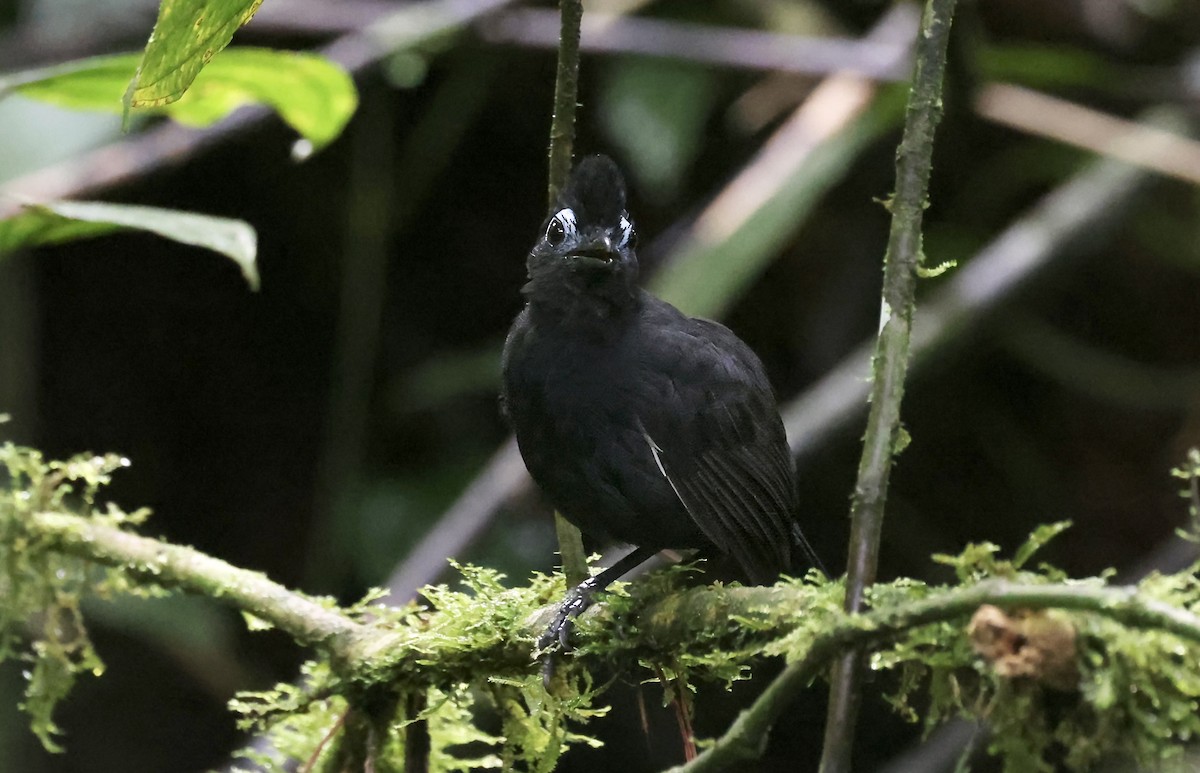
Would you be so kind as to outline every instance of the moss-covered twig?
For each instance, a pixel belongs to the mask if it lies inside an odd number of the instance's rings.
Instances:
[[[267,579],[264,575],[230,565],[194,549],[144,537],[87,518],[61,513],[38,513],[28,527],[30,535],[46,540],[46,546],[105,566],[118,567],[158,585],[203,594],[261,618],[302,641],[343,657],[348,674],[369,674],[365,681],[378,683],[424,676],[433,682],[446,679],[447,671],[480,676],[523,669],[532,675],[538,666],[530,656],[530,642],[544,622],[540,616],[525,614],[548,587],[511,589],[480,583],[468,601],[449,602],[436,595],[454,592],[433,589],[436,610],[426,610],[408,619],[381,620],[380,624],[359,623],[349,614]],[[615,599],[595,610],[602,619],[590,624],[586,615],[579,628],[583,658],[622,652],[637,653],[686,642],[707,642],[705,646],[728,647],[735,641],[754,649],[795,629],[798,622],[825,615],[810,643],[797,645],[804,655],[780,677],[786,683],[804,669],[820,667],[848,646],[871,646],[915,626],[969,616],[983,603],[1005,608],[1052,608],[1097,613],[1134,628],[1157,629],[1200,644],[1200,618],[1187,610],[1146,596],[1135,588],[1092,585],[1033,584],[990,579],[962,589],[928,590],[925,598],[854,615],[835,612],[830,600],[838,586],[785,583],[768,587],[697,587],[656,598]],[[478,632],[491,627],[496,629],[470,637],[447,635],[443,626],[452,624]],[[764,695],[766,702],[790,694],[786,684],[772,685]],[[771,712],[759,702],[745,714]],[[473,613],[452,605],[475,604]]]
[[[307,689],[284,684],[274,692],[243,695],[236,709],[265,729],[278,721],[287,755],[298,760],[320,756],[314,749],[346,706],[368,713],[374,735],[363,736],[357,722],[336,742],[341,754],[404,756],[404,745],[394,733],[377,730],[394,722],[396,702],[428,690],[441,696],[419,719],[431,721],[435,749],[445,748],[443,702],[451,699],[457,722],[469,723],[469,686],[487,684],[509,695],[517,724],[536,721],[544,732],[561,739],[571,734],[567,724],[586,720],[596,692],[585,677],[599,664],[622,671],[671,669],[683,681],[743,679],[753,658],[784,653],[793,662],[715,745],[685,771],[737,768],[759,753],[771,726],[793,694],[848,649],[877,651],[880,667],[901,669],[910,694],[926,683],[931,695],[953,695],[946,682],[968,686],[965,698],[930,704],[930,723],[961,714],[1019,718],[1005,727],[1006,753],[1039,758],[1061,730],[1081,761],[1095,759],[1097,746],[1078,728],[1120,727],[1103,748],[1149,763],[1178,756],[1178,740],[1200,732],[1190,707],[1199,685],[1195,653],[1200,652],[1200,586],[1192,574],[1152,578],[1136,588],[1108,588],[1099,581],[1069,585],[1058,571],[1023,572],[1026,549],[1012,562],[994,560],[992,546],[971,546],[951,562],[965,588],[936,588],[905,579],[871,588],[872,612],[851,615],[841,609],[843,590],[839,583],[786,581],[770,587],[698,587],[679,592],[680,571],[659,573],[629,588],[630,596],[613,595],[580,622],[577,655],[585,678],[563,697],[542,692],[531,643],[562,590],[560,579],[536,575],[526,587],[509,587],[491,570],[462,566],[465,589],[426,588],[427,605],[390,610],[361,603],[341,610],[192,550],[131,534],[120,525],[137,521],[117,511],[92,517],[19,509],[8,512],[9,559],[20,571],[0,581],[26,583],[24,608],[37,612],[37,582],[56,597],[77,593],[87,563],[116,569],[102,576],[105,592],[176,587],[218,598],[274,624],[325,653],[306,667]],[[971,653],[977,641],[964,635],[966,619],[988,603],[1028,620],[1030,609],[1057,608],[1076,612],[1055,618],[1085,641],[1073,659],[1079,668],[1080,710],[1066,725],[1053,728],[1024,721],[1038,712],[1038,697]],[[52,624],[29,650],[40,672],[90,667],[53,646],[65,642]],[[25,705],[45,733],[56,732],[47,715],[66,690],[50,691],[34,678]],[[535,714],[521,706],[521,691],[530,691],[532,705],[556,701],[554,712]],[[52,620],[82,627],[82,621],[49,612]],[[1088,698],[1102,694],[1126,696],[1115,702]],[[347,699],[330,704],[314,695]]]
[[[867,587],[874,583],[892,458],[899,448],[901,437],[900,408],[908,362],[916,278],[920,261],[922,216],[926,203],[935,129],[942,112],[942,85],[950,26],[956,0],[927,0],[915,53],[916,66],[907,107],[904,132],[897,154],[896,192],[891,202],[892,222],[885,259],[880,331],[875,350],[871,405],[852,505],[845,608],[852,613],[862,609]],[[835,664],[820,770],[824,773],[848,773],[858,710],[861,660],[857,652],[849,652]]]
[[[54,549],[107,566],[118,567],[133,575],[163,586],[177,588],[226,602],[287,632],[299,642],[314,645],[334,655],[340,655],[352,639],[370,629],[336,610],[332,602],[327,603],[284,587],[260,573],[240,568],[191,548],[137,535],[117,527],[79,516],[55,512],[42,512],[34,515],[27,528]]]

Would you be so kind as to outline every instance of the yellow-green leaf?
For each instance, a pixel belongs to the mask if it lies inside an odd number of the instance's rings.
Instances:
[[[124,95],[126,106],[130,108],[160,106],[179,99],[204,67],[229,44],[235,31],[251,19],[263,0],[162,0],[155,26],[141,58],[141,62]]]
[[[235,48],[224,53],[200,74],[186,94],[176,101],[149,109],[190,125],[201,126],[212,124],[246,103],[264,103],[276,110],[287,123],[319,149],[337,137],[357,107],[357,93],[352,79],[341,67],[318,55],[256,48]],[[99,57],[0,77],[0,94],[13,93],[68,108],[119,113],[122,109],[121,97],[129,77],[137,65],[139,54],[125,54]]]
[[[205,248],[227,256],[237,263],[251,288],[257,290],[260,283],[256,265],[257,239],[255,230],[244,221],[167,209],[99,202],[58,201],[45,204],[30,204],[19,214],[0,222],[0,255],[22,247],[59,243],[103,234],[122,229],[133,229],[151,232],[177,242]]]

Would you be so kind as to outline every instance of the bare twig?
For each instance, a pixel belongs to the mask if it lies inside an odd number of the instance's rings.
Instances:
[[[560,0],[560,24],[558,32],[558,57],[553,104],[553,113],[548,151],[548,200],[551,207],[557,199],[559,191],[565,184],[572,165],[575,119],[578,96],[580,29],[583,12],[581,0]]]
[[[931,166],[934,133],[942,112],[941,94],[949,32],[956,0],[928,0],[915,52],[916,66],[909,97],[904,134],[897,154],[896,193],[891,203],[892,223],[885,259],[881,327],[875,351],[871,406],[851,511],[851,534],[847,569],[845,610],[856,613],[864,607],[866,588],[874,583],[892,459],[901,445],[900,408],[907,371],[917,269],[921,255],[921,229]],[[850,772],[854,734],[860,696],[861,655],[853,650],[837,661],[830,680],[832,686],[820,769],[825,773]]]

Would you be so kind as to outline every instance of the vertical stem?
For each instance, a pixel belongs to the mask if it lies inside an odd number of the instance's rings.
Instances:
[[[955,0],[927,0],[915,52],[916,67],[909,95],[904,132],[897,154],[896,191],[890,205],[892,220],[885,260],[880,331],[874,354],[874,372],[867,429],[852,504],[845,609],[854,613],[862,609],[866,589],[875,581],[883,517],[892,460],[901,439],[900,408],[907,367],[917,269],[921,254],[921,228],[923,211],[926,204],[934,134],[942,112],[942,85],[948,38]],[[845,654],[834,666],[820,773],[845,773],[851,770],[851,755],[859,706],[862,657],[858,649]]]
[[[548,157],[548,194],[549,206],[553,206],[570,173],[573,148],[575,118],[578,92],[580,28],[583,10],[581,0],[560,0],[561,25],[554,98],[554,109],[550,132]],[[555,512],[555,523],[563,569],[568,587],[574,587],[588,577],[587,563],[580,532],[560,514]]]
[[[583,10],[581,0],[559,0],[561,23],[552,120],[548,156],[548,200],[552,207],[570,172],[573,149],[575,118],[578,95],[580,28]]]

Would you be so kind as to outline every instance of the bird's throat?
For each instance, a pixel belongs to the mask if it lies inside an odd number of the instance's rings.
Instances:
[[[636,313],[639,300],[636,288],[631,290],[618,281],[609,281],[586,286],[579,282],[545,282],[534,276],[523,288],[533,322],[540,327],[544,325],[577,330],[591,338],[610,336],[619,331]]]

